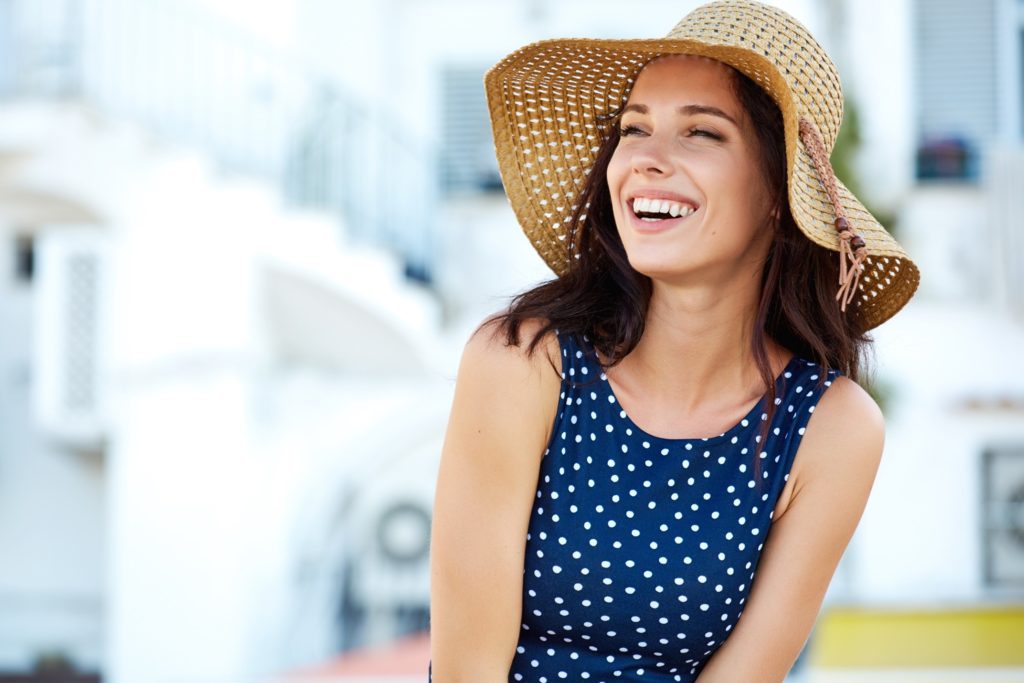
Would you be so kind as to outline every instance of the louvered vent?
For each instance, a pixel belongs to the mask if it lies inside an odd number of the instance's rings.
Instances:
[[[36,416],[41,426],[52,435],[82,447],[93,447],[102,440],[101,331],[104,267],[104,242],[101,235],[85,230],[63,229],[43,236],[39,241],[38,260],[35,361],[36,377],[34,384]]]
[[[996,588],[1024,588],[1024,445],[990,449],[983,455],[984,481],[983,499],[984,511],[984,577],[986,586]]]
[[[980,154],[997,135],[999,103],[996,35],[996,0],[916,0],[914,7],[916,114],[919,148],[918,157],[918,177],[977,178]]]
[[[494,150],[493,141],[483,85],[484,68],[448,67],[442,73],[442,95],[443,147],[441,157],[441,172],[444,191],[448,195],[473,193],[497,190],[502,188]]]

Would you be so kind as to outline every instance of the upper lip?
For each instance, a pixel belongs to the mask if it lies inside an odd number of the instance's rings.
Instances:
[[[634,202],[632,201],[638,198],[665,200],[690,206],[696,210],[700,206],[698,202],[690,198],[678,193],[661,190],[647,189],[640,189],[627,194],[627,202],[631,208]]]

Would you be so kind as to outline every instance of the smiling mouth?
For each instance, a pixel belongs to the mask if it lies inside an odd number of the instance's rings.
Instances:
[[[637,197],[631,201],[631,208],[634,214],[643,221],[652,222],[676,218],[685,218],[696,211],[696,207],[687,204],[666,200],[652,199]]]

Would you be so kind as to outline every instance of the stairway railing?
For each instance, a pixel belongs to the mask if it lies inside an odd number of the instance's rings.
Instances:
[[[433,218],[438,198],[435,153],[421,142],[404,136],[405,127],[346,92],[343,85],[317,74],[297,60],[182,0],[0,0],[0,97],[78,99],[116,119],[133,120],[168,142],[202,148],[225,170],[266,178],[279,186],[288,202],[337,213],[351,238],[388,248],[402,258],[408,276],[429,283],[433,266]]]

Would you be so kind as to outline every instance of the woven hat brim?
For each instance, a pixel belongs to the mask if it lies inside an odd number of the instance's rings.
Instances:
[[[895,238],[890,234],[852,192],[837,177],[836,182],[840,201],[853,231],[864,239],[869,255],[864,264],[865,269],[859,280],[855,310],[868,329],[876,327],[895,315],[912,297],[919,285],[920,279],[919,269]],[[834,225],[835,215],[827,193],[819,179],[812,158],[800,140],[789,180],[790,209],[795,221],[805,235],[814,242],[833,251],[839,251],[839,239]]]
[[[805,114],[793,95],[792,86],[769,59],[748,48],[705,43],[696,39],[561,39],[541,41],[520,48],[493,67],[484,78],[500,171],[506,192],[519,222],[541,257],[559,275],[568,271],[572,252],[567,241],[569,223],[578,196],[601,143],[612,130],[611,117],[624,105],[637,73],[653,58],[670,53],[710,57],[734,67],[758,83],[776,101],[782,113],[785,127],[789,197],[793,216],[801,230],[816,243],[831,250],[839,250],[833,210],[810,156],[798,136],[798,117]],[[917,288],[920,273],[899,244],[841,182],[838,191],[851,225],[865,240],[869,255],[855,299],[854,312],[869,329],[882,323],[903,307]],[[838,131],[838,121],[818,121],[830,145]]]

